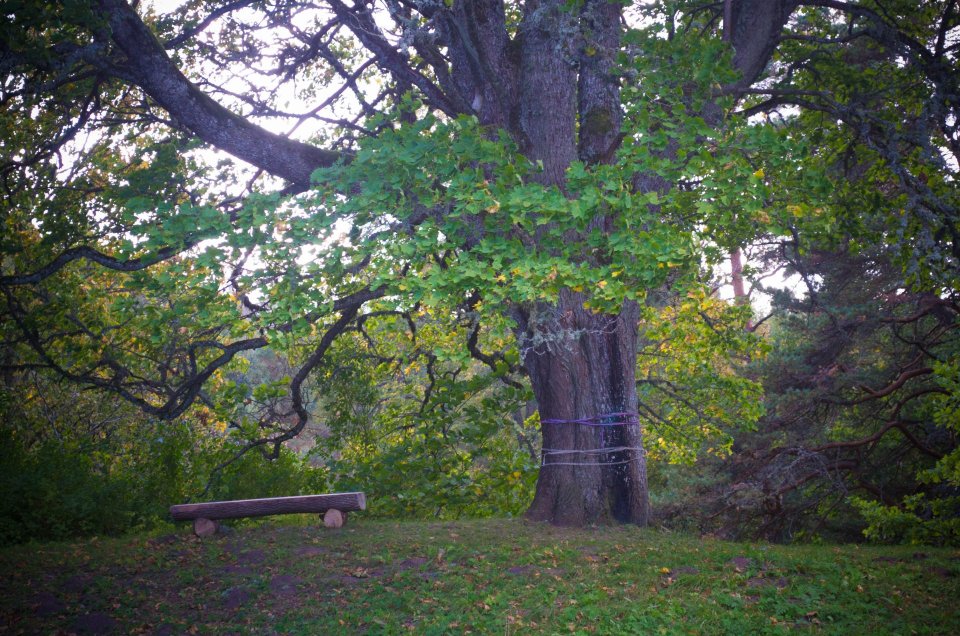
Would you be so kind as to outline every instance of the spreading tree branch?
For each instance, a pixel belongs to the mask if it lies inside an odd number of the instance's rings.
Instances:
[[[311,175],[317,168],[331,166],[340,158],[340,154],[297,141],[266,131],[217,103],[197,88],[174,64],[157,38],[132,7],[123,0],[98,0],[97,5],[108,18],[110,30],[109,36],[125,59],[118,62],[140,88],[171,115],[180,127],[191,132],[206,142],[276,176],[288,180],[303,189],[309,188]]]

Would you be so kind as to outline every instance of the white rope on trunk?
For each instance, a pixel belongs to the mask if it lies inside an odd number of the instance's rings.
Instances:
[[[619,446],[593,449],[560,449],[546,448],[542,449],[542,458],[541,467],[552,466],[604,466],[621,465],[641,460],[645,454],[645,450],[641,447],[631,446]],[[632,451],[638,454],[639,456],[624,460],[609,462],[590,461],[578,462],[547,461],[547,458],[551,456],[572,454],[577,455],[604,455],[617,452],[624,452],[626,451]]]

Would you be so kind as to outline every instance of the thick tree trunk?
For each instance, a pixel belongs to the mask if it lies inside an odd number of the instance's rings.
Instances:
[[[527,514],[528,518],[575,526],[617,521],[646,525],[649,516],[645,457],[636,413],[637,403],[635,376],[638,307],[628,303],[618,316],[594,314],[582,307],[583,298],[578,294],[564,291],[557,306],[539,306],[528,312],[517,312],[525,363],[539,407],[543,444],[542,463],[534,500]]]
[[[616,316],[595,314],[583,308],[584,295],[565,290],[556,304],[514,307],[513,312],[527,369],[540,413],[543,451],[535,498],[527,514],[532,519],[573,526],[616,521],[647,524],[648,512],[645,460],[636,412],[637,405],[635,377],[638,308],[631,303]],[[610,69],[619,47],[620,4],[606,0],[585,1],[579,16],[563,2],[542,2],[527,12],[519,37],[518,127],[512,129],[524,153],[544,166],[539,181],[564,188],[566,168],[577,158],[590,164],[609,160],[619,140],[621,121],[619,86]],[[607,220],[597,217],[592,224],[602,229]]]

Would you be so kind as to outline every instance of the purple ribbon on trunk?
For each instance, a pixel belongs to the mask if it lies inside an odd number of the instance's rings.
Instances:
[[[616,412],[596,416],[573,419],[546,418],[541,420],[541,424],[576,424],[588,426],[612,426],[627,425],[639,422],[639,417],[637,413],[623,412]]]

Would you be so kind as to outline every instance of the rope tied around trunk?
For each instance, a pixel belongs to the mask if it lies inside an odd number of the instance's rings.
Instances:
[[[541,449],[541,467],[550,466],[602,466],[621,465],[641,460],[645,454],[645,450],[638,446],[622,446],[622,445],[589,449],[567,449],[545,448]],[[570,424],[599,427],[626,426],[639,423],[639,415],[634,412],[614,412],[595,416],[572,419],[548,418],[542,419],[540,424]],[[608,461],[597,461],[601,456],[613,453],[634,451],[638,454],[626,460]],[[592,456],[596,458],[592,461],[548,461],[548,457],[553,457],[559,455],[582,455],[585,460]],[[606,437],[605,433],[601,431],[601,437]]]
[[[549,418],[541,419],[541,424],[574,424],[588,426],[619,426],[639,423],[639,417],[637,413],[633,412],[616,412],[589,417],[571,419]]]
[[[565,466],[599,466],[620,465],[640,460],[645,454],[645,449],[637,446],[617,446],[613,447],[579,450],[581,449],[560,449],[546,448],[542,449],[542,456],[541,467],[562,465]],[[604,455],[617,452],[625,452],[632,451],[637,452],[637,456],[624,460],[602,462],[598,461],[585,461],[581,462],[571,461],[547,461],[548,457],[559,455],[574,455],[595,456]]]

